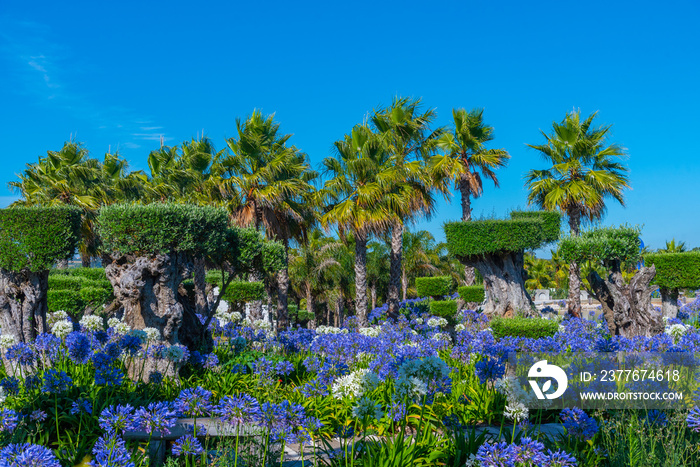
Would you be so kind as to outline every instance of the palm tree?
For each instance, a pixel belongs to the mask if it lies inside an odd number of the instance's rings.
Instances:
[[[658,248],[657,252],[662,253],[679,253],[684,252],[687,250],[685,242],[680,242],[676,243],[675,238],[674,238],[669,241],[665,241],[665,248],[659,249]]]
[[[529,171],[525,178],[529,190],[528,203],[547,210],[558,210],[567,216],[572,237],[579,235],[582,220],[594,221],[602,218],[606,208],[606,199],[613,198],[624,206],[623,190],[629,187],[627,174],[628,170],[618,159],[625,155],[625,150],[618,144],[607,145],[607,140],[611,126],[592,127],[592,123],[597,111],[584,120],[580,119],[580,111],[572,111],[559,123],[553,123],[553,134],[542,133],[546,140],[544,145],[527,145],[537,150],[553,166],[549,169]],[[571,262],[569,272],[569,294],[568,309],[570,314],[576,317],[580,316],[580,291],[581,285],[580,266],[575,262]]]
[[[367,279],[370,293],[371,305],[371,309],[377,308],[378,291],[388,284],[388,280],[390,267],[389,260],[389,249],[384,243],[373,241],[368,244],[367,263]]]
[[[387,154],[378,136],[372,132],[367,125],[357,125],[343,139],[334,143],[335,157],[325,158],[323,162],[326,173],[330,175],[319,195],[326,206],[320,220],[326,230],[333,225],[337,226],[342,238],[347,232],[353,235],[355,246],[355,312],[359,325],[364,326],[368,325],[367,314],[367,244],[369,236],[386,230],[394,219],[383,200],[387,194],[390,183],[387,174],[392,172],[391,158]]]
[[[286,144],[292,135],[282,135],[279,130],[280,125],[274,121],[274,115],[264,116],[256,110],[245,121],[237,120],[237,137],[226,139],[230,153],[220,156],[212,171],[219,180],[218,189],[233,221],[242,226],[254,226],[265,233],[268,238],[281,241],[288,252],[290,239],[300,237],[312,218],[311,212],[314,188],[311,182],[318,174],[311,170],[305,154],[295,147]],[[288,326],[287,297],[289,285],[288,271],[286,267],[278,275],[278,323],[280,328]],[[255,306],[254,313],[260,314],[260,310]]]
[[[484,109],[474,109],[470,111],[463,109],[453,109],[453,117],[454,127],[451,131],[443,133],[436,144],[445,153],[432,157],[431,164],[435,178],[454,180],[455,188],[459,190],[461,195],[462,221],[470,221],[472,217],[471,198],[479,198],[483,192],[483,178],[490,179],[497,188],[499,184],[495,170],[506,166],[510,156],[505,149],[487,149],[486,144],[494,139],[494,128],[484,123],[483,116]],[[475,272],[473,267],[464,267],[467,285],[473,285],[475,281]]]
[[[421,113],[420,107],[421,99],[395,98],[390,106],[375,112],[371,120],[373,126],[386,152],[392,160],[393,170],[387,173],[391,184],[388,196],[383,199],[393,217],[389,227],[391,233],[389,286],[387,295],[389,316],[397,317],[399,305],[399,290],[401,285],[403,235],[405,219],[411,220],[421,214],[429,217],[434,209],[434,201],[431,191],[442,186],[432,184],[433,179],[428,177],[423,161],[429,157],[434,142],[442,130],[431,132],[429,126],[436,116],[434,108]]]

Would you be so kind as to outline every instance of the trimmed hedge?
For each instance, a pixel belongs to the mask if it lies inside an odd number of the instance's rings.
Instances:
[[[446,300],[442,301],[430,301],[430,310],[431,314],[441,317],[446,319],[452,323],[455,321],[455,316],[457,312],[457,304],[456,300]]]
[[[265,294],[264,285],[262,282],[232,281],[229,285],[225,292],[224,297],[225,300],[231,302],[244,303],[263,299]]]
[[[97,281],[100,283],[106,283],[111,285],[108,280],[104,268],[93,268],[79,267],[77,268],[73,268],[68,270],[72,275],[85,278],[92,281]]]
[[[79,290],[79,295],[82,301],[87,305],[91,305],[94,307],[110,303],[114,298],[112,289],[110,289],[99,287],[85,287]]]
[[[461,299],[468,303],[482,303],[485,299],[485,290],[484,286],[478,285],[472,286],[463,286],[458,288],[458,292]]]
[[[484,254],[494,254],[521,251],[527,249],[536,249],[557,239],[559,234],[558,228],[554,234],[554,217],[559,218],[559,213],[539,212],[524,213],[516,212],[514,218],[506,220],[487,220],[445,223],[444,227],[448,249],[451,254],[459,258],[467,258]]]
[[[640,249],[641,241],[639,237],[640,232],[639,228],[624,226],[619,227],[604,227],[583,232],[579,237],[566,237],[560,242],[559,251],[561,258],[568,262],[601,261],[605,263],[612,261],[619,261],[629,264],[636,263],[640,257]]]
[[[11,271],[19,271],[27,269],[33,272],[48,270],[58,261],[68,259],[72,257],[78,242],[81,219],[80,211],[76,208],[66,206],[41,208],[35,207],[21,207],[0,209],[0,268]]]
[[[418,297],[441,297],[449,294],[452,288],[452,278],[449,276],[437,276],[435,277],[417,277],[415,281]]]
[[[144,205],[115,204],[101,208],[98,217],[98,231],[102,241],[103,251],[124,255],[130,254],[149,256],[156,254],[166,254],[174,252],[184,252],[193,254],[214,255],[226,248],[226,237],[228,230],[228,220],[226,211],[222,208],[183,204],[156,203]]]
[[[644,255],[645,265],[650,266],[654,265],[656,268],[656,274],[654,283],[665,289],[673,289],[686,288],[695,289],[700,287],[700,252],[682,252],[680,253],[655,253]]]
[[[86,306],[86,305],[80,295],[80,291],[70,290],[48,290],[47,295],[47,300],[48,310],[51,312],[62,310],[74,316],[78,316],[82,314]]]
[[[70,275],[66,274],[50,274],[48,280],[48,286],[50,290],[72,290],[79,291],[83,285],[84,278]]]
[[[494,337],[499,338],[510,336],[515,337],[536,338],[551,337],[558,331],[559,325],[558,321],[539,318],[528,318],[518,317],[508,318],[496,317],[491,322],[491,327]]]
[[[543,231],[542,232],[545,243],[555,242],[559,239],[561,227],[561,218],[560,213],[548,211],[514,211],[510,213],[511,219],[540,219],[543,225]]]

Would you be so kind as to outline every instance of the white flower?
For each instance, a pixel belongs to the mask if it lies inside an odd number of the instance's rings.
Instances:
[[[116,332],[120,334],[127,334],[131,329],[131,328],[127,323],[123,322],[119,322],[115,328]]]
[[[352,409],[352,415],[356,418],[363,419],[366,417],[373,419],[379,420],[383,415],[380,406],[370,399],[366,397],[362,397],[364,398],[359,399],[356,405]]]
[[[161,334],[159,330],[155,328],[149,327],[148,327],[143,329],[143,332],[147,333],[146,334],[146,340],[149,342],[155,342],[161,339]]]
[[[5,401],[7,396],[6,396],[5,392],[4,387],[0,386],[0,405],[4,404]]]
[[[114,317],[108,319],[108,326],[109,328],[113,328],[117,326],[117,325],[122,322],[118,319]]]
[[[412,400],[420,399],[422,397],[427,394],[427,384],[423,381],[415,377],[409,377],[403,376],[398,379],[395,384],[395,393],[396,399],[401,400],[408,398]]]
[[[142,342],[140,343],[145,343],[147,340],[148,336],[146,332],[142,330],[129,330],[128,335],[136,337]]]
[[[381,329],[378,327],[367,327],[365,328],[360,328],[358,332],[363,335],[371,337],[377,337],[380,335]]]
[[[80,325],[86,329],[92,331],[98,331],[104,329],[103,320],[101,317],[94,315],[89,315],[87,316],[83,316],[80,321]]]
[[[66,312],[62,310],[58,310],[57,312],[51,313],[47,315],[47,323],[50,328],[54,324],[60,321],[67,320],[68,316]]]
[[[464,467],[481,467],[482,463],[477,459],[475,454],[472,453],[467,460],[466,463]]]
[[[680,324],[674,324],[665,328],[665,333],[673,337],[675,343],[677,343],[688,330],[689,329],[685,325],[678,323]]]
[[[528,418],[529,414],[528,408],[523,404],[519,402],[516,402],[512,404],[506,404],[504,411],[504,416],[509,419],[517,423]]]
[[[558,332],[564,333],[566,330],[565,326],[561,325],[559,325],[558,328]]]
[[[451,342],[451,337],[446,333],[436,333],[436,334],[432,336],[433,341],[434,340],[441,341]]]
[[[0,348],[5,349],[6,349],[17,343],[17,337],[11,334],[3,334],[1,335],[0,336]]]
[[[441,327],[445,326],[449,323],[446,319],[442,318],[430,318],[428,321],[428,326],[435,327]]]
[[[460,323],[455,326],[455,332],[460,332],[466,329],[466,326],[464,324]]]
[[[320,335],[321,334],[347,334],[349,330],[345,329],[342,329],[330,326],[325,326],[321,325],[323,326],[318,326],[316,329],[316,334]]]
[[[425,322],[424,321],[422,318],[416,318],[415,320],[416,324],[421,325]]]
[[[232,312],[231,315],[231,320],[235,322],[239,322],[242,321],[242,316],[240,312]]]
[[[51,331],[54,335],[60,338],[64,338],[73,331],[73,324],[67,320],[63,320],[57,322],[52,326]]]
[[[334,397],[338,399],[349,398],[357,398],[361,397],[365,394],[372,391],[377,388],[380,383],[378,376],[374,373],[367,369],[358,369],[347,375],[338,378],[333,384],[331,390]]]
[[[227,301],[223,300],[221,300],[217,308],[217,314],[220,313],[225,313],[229,312],[229,304]]]

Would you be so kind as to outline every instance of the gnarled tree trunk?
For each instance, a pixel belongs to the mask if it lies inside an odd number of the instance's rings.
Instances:
[[[483,312],[489,316],[504,316],[509,317],[519,315],[531,316],[538,314],[531,299],[526,290],[523,276],[524,266],[524,256],[522,252],[494,254],[482,255],[476,259],[469,260],[466,264],[479,270],[484,279],[486,302]]]
[[[209,305],[206,290],[206,278],[205,259],[200,256],[194,258],[194,272],[193,276],[194,280],[195,302],[195,312],[203,316],[207,316],[209,312]]]
[[[678,303],[678,298],[679,294],[678,289],[674,289],[660,288],[661,297],[662,301],[662,316],[669,318],[676,318],[679,310]]]
[[[653,288],[649,286],[655,275],[655,267],[642,267],[631,280],[629,284],[625,284],[617,264],[607,280],[603,280],[594,270],[589,273],[588,278],[596,297],[601,303],[604,315],[608,324],[611,334],[629,338],[637,336],[645,336],[649,337],[662,332],[664,328],[661,314],[655,310],[651,303],[651,295]]]
[[[161,333],[163,340],[170,344],[182,343],[191,349],[198,349],[208,341],[205,330],[194,309],[186,301],[186,296],[180,296],[179,287],[182,281],[191,275],[193,268],[193,260],[190,256],[180,253],[171,254],[161,254],[151,257],[139,257],[129,256],[113,257],[105,268],[105,272],[113,287],[116,300],[122,305],[124,312],[123,320],[134,329],[141,329],[151,327],[158,329]]]
[[[3,334],[13,334],[19,342],[30,343],[39,334],[47,331],[46,318],[47,309],[48,271],[33,272],[27,271],[15,272],[0,269],[0,321]]]
[[[282,331],[287,329],[289,325],[288,306],[288,298],[290,282],[288,269],[289,247],[289,241],[285,237],[284,241],[285,253],[285,267],[277,274],[278,284],[277,320],[277,326],[278,330]]]
[[[404,227],[403,223],[399,221],[392,226],[391,234],[390,257],[390,271],[389,284],[387,296],[388,310],[388,317],[395,319],[398,315],[399,311],[399,292],[401,285],[402,266],[401,268],[402,258],[403,234]]]

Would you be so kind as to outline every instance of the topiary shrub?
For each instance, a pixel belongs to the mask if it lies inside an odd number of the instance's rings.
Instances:
[[[662,312],[664,317],[675,318],[678,312],[678,302],[679,289],[697,289],[700,285],[700,251],[690,251],[692,252],[669,253],[655,253],[644,255],[645,265],[649,267],[654,266],[656,271],[653,283],[659,286],[662,299]],[[689,297],[695,297],[693,292]]]
[[[90,306],[93,308],[98,309],[103,305],[110,304],[114,297],[111,288],[95,287],[85,287],[79,290],[79,296],[86,306]]]
[[[491,322],[491,327],[494,337],[499,338],[507,337],[540,338],[553,336],[558,332],[559,326],[558,322],[554,320],[535,318],[514,317],[512,318],[496,317]]]
[[[263,299],[265,294],[264,284],[261,282],[233,281],[226,290],[224,297],[227,301],[235,303],[245,303]]]
[[[12,334],[21,342],[29,343],[40,333],[47,331],[46,322],[48,280],[49,271],[57,261],[66,260],[73,256],[78,241],[81,219],[79,210],[66,206],[41,208],[35,207],[19,207],[0,210],[0,324],[3,334]]]
[[[468,303],[482,303],[485,298],[485,290],[483,286],[479,285],[475,285],[473,286],[462,286],[458,288],[458,292],[461,299]]]
[[[65,290],[49,290],[47,293],[47,299],[48,311],[53,312],[63,310],[71,316],[79,320],[85,308],[86,303],[82,299],[79,291],[75,290],[63,289]]]
[[[434,277],[420,277],[416,278],[416,286],[418,297],[431,297],[435,298],[447,295],[451,292],[452,286],[452,278],[449,276],[438,276]]]
[[[66,270],[72,275],[78,277],[83,277],[87,279],[92,281],[96,281],[100,283],[109,283],[108,279],[105,272],[105,268],[93,268],[79,267]]]
[[[430,310],[431,314],[447,319],[451,324],[454,324],[457,311],[457,304],[456,300],[446,300],[442,301],[430,301]]]
[[[67,274],[50,274],[48,278],[48,286],[50,290],[73,290],[77,291],[81,289],[85,280],[83,277],[79,277]]]

